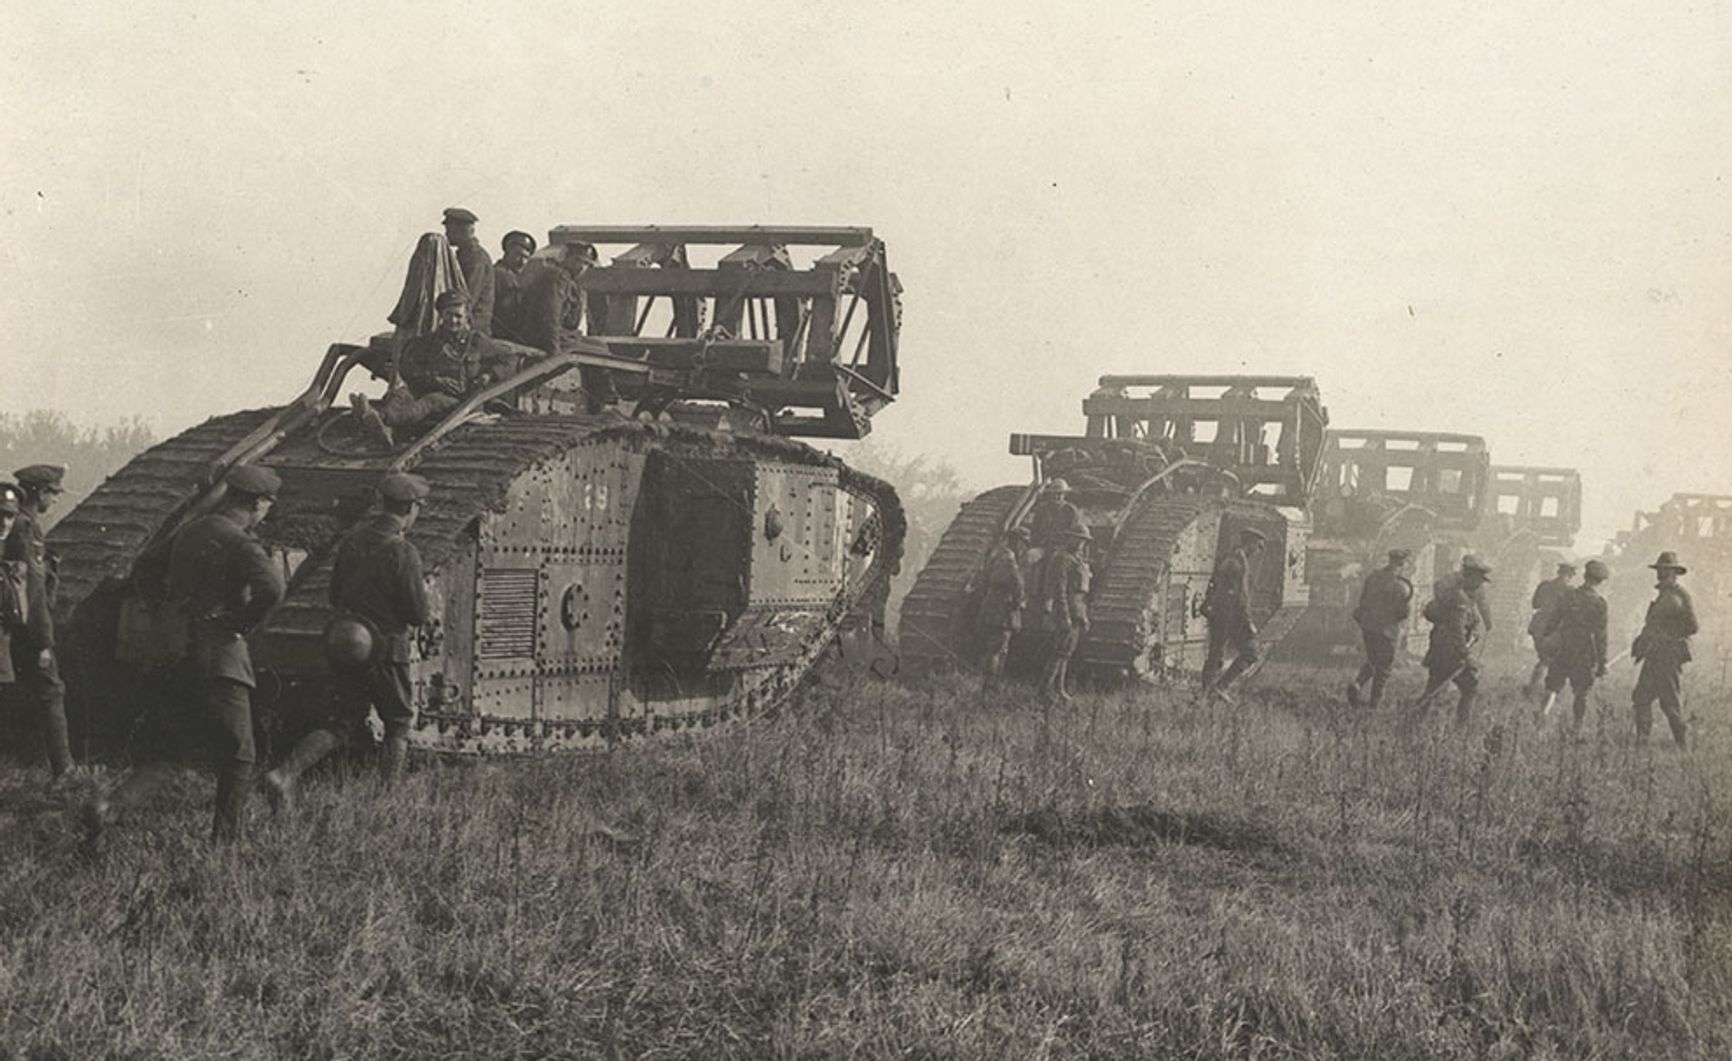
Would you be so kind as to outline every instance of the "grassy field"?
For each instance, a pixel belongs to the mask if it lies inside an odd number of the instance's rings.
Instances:
[[[959,679],[902,685],[829,678],[780,718],[684,742],[590,758],[508,763],[426,763],[393,792],[332,774],[308,780],[301,815],[282,823],[260,816],[245,846],[215,851],[204,842],[210,781],[191,776],[166,804],[86,846],[40,791],[42,772],[9,767],[0,781],[0,1055],[35,1058],[669,1057],[1706,1058],[1732,1057],[1732,741],[1725,703],[1695,694],[1700,743],[1688,756],[1623,740],[1629,708],[1615,685],[1578,742],[1539,732],[1510,680],[1490,683],[1480,719],[1463,733],[1436,716],[1417,726],[1349,714],[1310,676],[1265,672],[1236,709],[1157,690],[1087,697],[1051,713],[1023,694],[984,703]],[[587,827],[598,819],[631,831],[638,842],[615,845]]]

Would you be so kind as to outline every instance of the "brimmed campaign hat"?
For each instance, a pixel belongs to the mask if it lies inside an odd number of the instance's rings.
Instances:
[[[1597,559],[1591,559],[1586,562],[1584,573],[1585,578],[1597,582],[1606,581],[1610,576],[1610,571],[1606,564]]]
[[[1477,572],[1489,581],[1493,569],[1476,555],[1470,553],[1463,555],[1460,564],[1462,572]]]
[[[1687,573],[1687,568],[1679,562],[1675,551],[1667,550],[1660,553],[1656,562],[1648,566],[1657,571],[1671,570],[1681,574]]]

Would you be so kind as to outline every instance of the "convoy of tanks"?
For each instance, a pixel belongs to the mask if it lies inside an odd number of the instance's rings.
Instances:
[[[395,338],[331,347],[308,389],[284,407],[220,415],[140,455],[75,508],[49,536],[62,570],[57,605],[73,708],[88,735],[121,734],[150,699],[151,676],[178,647],[143,574],[175,531],[208,508],[226,471],[258,464],[282,477],[282,501],[259,535],[288,580],[287,596],[250,638],[264,696],[287,725],[315,716],[325,695],[330,554],[384,472],[414,469],[433,489],[411,537],[426,565],[433,617],[416,637],[411,668],[419,746],[476,753],[581,748],[702,726],[775,707],[847,628],[882,630],[889,580],[900,562],[905,521],[894,489],[797,440],[861,438],[898,392],[899,284],[870,228],[625,228],[562,226],[550,240],[616,249],[584,278],[590,334],[473,394],[419,436],[381,453],[339,443],[337,399],[353,369],[388,378]],[[1475,551],[1496,569],[1492,652],[1522,647],[1530,588],[1571,552],[1581,519],[1581,480],[1573,469],[1494,466],[1485,439],[1467,434],[1332,429],[1316,382],[1304,376],[1105,376],[1084,402],[1082,435],[1013,434],[1009,450],[1032,461],[1030,481],[991,489],[962,505],[901,605],[899,649],[907,671],[979,664],[974,622],[980,570],[995,543],[1030,517],[1053,482],[1063,479],[1092,539],[1091,625],[1076,648],[1075,670],[1098,679],[1151,681],[1194,676],[1204,664],[1204,594],[1217,561],[1249,527],[1266,539],[1251,579],[1259,639],[1272,659],[1345,665],[1360,652],[1352,610],[1361,580],[1393,548],[1408,550],[1422,587]],[[1676,549],[1700,570],[1709,641],[1727,644],[1724,601],[1732,591],[1732,497],[1678,495],[1613,542],[1608,559],[1626,581],[1645,578],[1641,558]],[[584,411],[577,369],[608,369],[636,417]],[[1038,660],[1040,631],[1029,628],[1012,660]]]

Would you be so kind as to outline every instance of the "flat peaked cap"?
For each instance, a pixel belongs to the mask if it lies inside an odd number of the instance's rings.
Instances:
[[[1395,548],[1388,551],[1388,560],[1393,563],[1405,562],[1411,558],[1411,550],[1403,548]]]
[[[1595,581],[1604,581],[1610,577],[1610,571],[1606,564],[1597,559],[1589,559],[1585,565],[1585,577]]]
[[[19,493],[16,487],[10,484],[0,484],[0,515],[8,515],[15,516],[21,512],[21,503]]]
[[[387,500],[398,502],[409,502],[420,501],[430,494],[430,486],[422,477],[408,473],[391,473],[381,479],[377,488],[379,495]]]
[[[251,465],[242,465],[231,469],[224,477],[224,482],[229,491],[256,497],[275,497],[282,485],[280,476],[269,468]]]
[[[1046,487],[1049,492],[1056,494],[1063,494],[1071,492],[1071,488],[1068,482],[1064,479],[1060,477],[1055,477],[1047,482]]]
[[[472,211],[461,207],[448,207],[443,212],[444,223],[476,223],[479,219]]]
[[[35,464],[18,469],[14,474],[19,484],[28,487],[48,487],[60,490],[66,469],[64,465],[44,464]]]
[[[1649,565],[1653,570],[1660,571],[1671,570],[1681,574],[1687,573],[1687,568],[1678,561],[1677,554],[1673,551],[1668,550],[1660,553],[1655,563]]]
[[[435,300],[435,309],[442,310],[460,305],[467,306],[467,299],[462,292],[452,289],[440,293]]]
[[[1557,566],[1558,573],[1575,573],[1577,569],[1575,564],[1571,562],[1560,562]]]
[[[502,248],[508,248],[514,243],[524,244],[532,255],[537,248],[537,242],[531,234],[520,230],[514,230],[505,234],[501,242]]]
[[[1476,572],[1484,576],[1489,580],[1492,571],[1491,567],[1475,554],[1467,553],[1462,556],[1460,564],[1462,572]]]

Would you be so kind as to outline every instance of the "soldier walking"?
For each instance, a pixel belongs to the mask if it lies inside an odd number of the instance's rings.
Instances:
[[[1050,614],[1054,633],[1042,689],[1044,697],[1050,702],[1068,702],[1072,699],[1067,689],[1068,663],[1090,625],[1087,604],[1089,581],[1086,552],[1093,535],[1086,525],[1079,525],[1061,534],[1057,546],[1058,552],[1051,562],[1048,585]]]
[[[19,694],[36,716],[43,733],[51,774],[56,780],[66,775],[72,764],[64,705],[64,684],[59,672],[53,615],[57,581],[54,557],[47,550],[41,521],[61,493],[65,466],[38,464],[16,470],[18,512],[0,550],[0,558],[23,566],[25,591],[23,628],[10,638],[9,657]]]
[[[362,624],[369,636],[370,654],[357,666],[334,667],[333,711],[323,724],[298,742],[285,761],[265,776],[267,792],[279,808],[292,808],[295,788],[301,773],[346,744],[364,722],[370,708],[377,711],[385,727],[382,772],[387,782],[401,775],[414,713],[409,664],[411,630],[427,622],[428,606],[420,554],[406,536],[430,491],[427,483],[417,476],[393,472],[377,484],[378,510],[341,540],[334,559],[330,585],[330,604],[340,617]]]
[[[1699,629],[1691,597],[1677,579],[1688,572],[1673,551],[1664,551],[1651,567],[1657,574],[1656,596],[1647,609],[1643,627],[1632,647],[1631,656],[1642,665],[1633,694],[1633,704],[1638,737],[1645,742],[1651,732],[1653,703],[1658,700],[1679,750],[1687,747],[1687,726],[1682,713],[1681,682],[1683,666],[1692,659],[1688,641]]]
[[[988,556],[982,573],[981,596],[977,625],[983,656],[983,693],[993,692],[1001,682],[1012,638],[1022,630],[1027,591],[1022,565],[1022,554],[1027,550],[1029,535],[1026,527],[1016,526],[1005,532]]]
[[[1416,705],[1422,713],[1446,683],[1454,682],[1459,692],[1456,714],[1457,724],[1466,724],[1477,693],[1478,671],[1475,649],[1489,627],[1484,621],[1482,607],[1484,586],[1490,581],[1491,568],[1473,554],[1464,554],[1458,571],[1436,582],[1433,596],[1423,609],[1423,615],[1432,625],[1428,650],[1423,662],[1429,672],[1427,685]]]
[[[218,776],[211,838],[224,842],[241,837],[256,759],[252,694],[256,684],[246,637],[281,599],[285,589],[283,576],[252,532],[268,514],[282,484],[278,475],[267,468],[245,465],[229,470],[214,511],[191,522],[175,534],[169,553],[167,602],[187,620],[187,653],[180,676],[200,705],[197,711],[157,710],[145,735],[159,745],[151,761],[126,777],[108,800],[96,800],[86,810],[93,833],[147,801],[173,772],[174,763],[194,747],[212,752]]]
[[[1608,606],[1598,587],[1609,578],[1609,569],[1598,559],[1586,562],[1583,585],[1565,592],[1560,599],[1549,604],[1550,626],[1539,631],[1535,646],[1543,645],[1542,664],[1546,669],[1544,683],[1546,694],[1541,716],[1548,716],[1566,683],[1570,685],[1573,695],[1573,722],[1578,728],[1588,712],[1588,695],[1596,680],[1605,676],[1607,670]],[[1560,580],[1564,574],[1562,568],[1569,566],[1560,564]]]
[[[1365,579],[1353,616],[1361,631],[1367,659],[1357,675],[1346,687],[1346,695],[1350,705],[1356,708],[1363,706],[1378,707],[1394,662],[1403,627],[1410,616],[1414,587],[1406,575],[1411,555],[1408,549],[1391,549],[1385,566],[1374,571]],[[1369,680],[1369,699],[1362,699],[1363,688]]]
[[[1545,645],[1546,634],[1556,626],[1556,610],[1572,589],[1571,581],[1576,573],[1575,565],[1567,562],[1558,563],[1555,577],[1541,582],[1535,588],[1531,602],[1533,613],[1527,629],[1534,646],[1536,661],[1525,690],[1530,697],[1536,696],[1545,682],[1549,661]]]
[[[1207,621],[1208,647],[1202,674],[1202,694],[1233,703],[1227,687],[1258,661],[1255,626],[1251,614],[1252,588],[1250,571],[1266,542],[1266,536],[1254,528],[1241,528],[1237,547],[1217,564],[1206,590],[1201,610]],[[1230,647],[1235,653],[1232,662],[1222,671],[1225,654]]]

